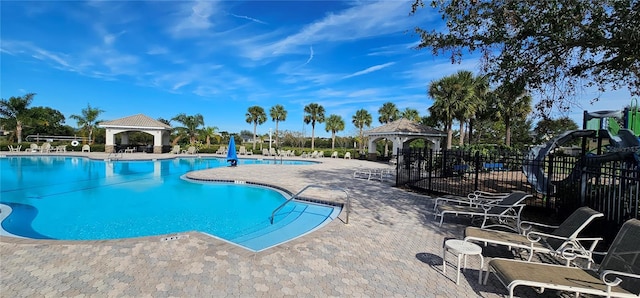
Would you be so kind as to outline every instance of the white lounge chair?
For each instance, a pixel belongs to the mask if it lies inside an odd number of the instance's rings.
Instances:
[[[43,144],[40,149],[40,152],[44,153],[48,153],[51,152],[51,144],[47,142],[43,143]]]
[[[538,252],[552,254],[562,257],[562,252],[569,249],[573,252],[572,256],[583,258],[592,263],[592,254],[595,247],[602,238],[584,237],[579,238],[579,233],[590,223],[595,219],[605,215],[587,207],[581,207],[576,210],[558,226],[553,226],[539,223],[523,221],[520,225],[520,229],[525,234],[520,234],[500,231],[483,229],[475,227],[467,227],[465,230],[465,241],[477,242],[487,244],[488,243],[527,250],[529,254],[528,260],[531,261],[534,253]],[[542,233],[539,228],[550,229],[555,229],[549,233]],[[531,230],[535,227],[536,231]]]
[[[489,262],[488,269],[484,282],[486,284],[488,276],[492,272],[509,291],[509,297],[514,297],[514,289],[519,286],[527,286],[534,287],[541,294],[546,288],[575,293],[576,298],[580,293],[610,297],[640,297],[640,219],[631,219],[624,223],[614,240],[597,270],[587,269],[550,264],[528,262],[517,260],[494,259]]]
[[[505,197],[509,195],[509,193],[494,193],[482,191],[478,190],[468,194],[467,197],[453,196],[444,196],[436,198],[434,204],[434,210],[436,210],[438,205],[442,203],[454,203],[468,205],[473,206],[501,200]]]
[[[499,227],[509,229],[519,233],[520,223],[520,219],[521,213],[526,204],[522,203],[526,198],[532,197],[532,195],[521,192],[513,192],[499,202],[494,202],[483,204],[478,207],[454,205],[448,204],[442,204],[437,207],[435,217],[440,217],[440,227],[446,214],[478,216],[483,217],[482,228],[495,227]]]
[[[332,155],[331,153],[331,158],[338,158],[338,152],[337,151],[333,151]]]
[[[238,152],[239,155],[245,155],[247,154],[246,147],[244,146],[240,146]]]
[[[324,152],[325,151],[319,151],[317,157],[319,158],[323,158],[325,157]]]
[[[82,146],[81,152],[90,152],[90,146],[85,144],[85,145]]]
[[[12,145],[8,145],[9,151],[12,152],[19,152],[21,149],[21,145],[16,146],[18,147],[13,147]]]
[[[344,156],[344,159],[351,159],[351,155],[350,152],[346,152]]]
[[[180,145],[174,145],[172,150],[169,152],[173,154],[177,154],[181,153],[181,149]]]
[[[186,153],[189,154],[196,154],[198,151],[196,147],[195,146],[191,146],[187,149]]]
[[[277,153],[275,148],[270,148],[269,153],[270,156],[277,156]]]
[[[27,148],[26,147],[25,152],[29,151],[30,152],[37,152],[41,149],[40,148],[36,143],[31,143],[29,148]]]

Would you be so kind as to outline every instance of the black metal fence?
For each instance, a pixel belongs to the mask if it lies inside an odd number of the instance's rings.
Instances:
[[[397,152],[397,186],[405,185],[431,193],[443,193],[457,195],[465,195],[476,190],[495,192],[524,191],[534,196],[525,203],[530,206],[552,210],[561,214],[568,214],[580,206],[588,206],[605,214],[607,222],[618,225],[630,218],[639,218],[640,188],[639,162],[634,159],[604,160],[587,156],[571,156],[557,153],[548,155],[543,159],[536,160],[527,154],[510,151],[474,151],[450,150],[436,151],[425,149],[408,149]],[[530,182],[527,176],[536,176],[535,181]]]

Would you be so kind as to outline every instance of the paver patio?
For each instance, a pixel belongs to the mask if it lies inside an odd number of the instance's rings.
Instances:
[[[487,285],[478,285],[477,258],[469,258],[469,269],[461,276],[460,285],[455,285],[455,269],[450,267],[446,275],[442,274],[442,247],[444,239],[461,237],[467,219],[446,220],[441,228],[433,218],[431,197],[392,187],[391,183],[352,178],[353,170],[358,167],[381,167],[385,165],[366,161],[323,158],[322,164],[289,166],[283,165],[250,165],[193,172],[188,176],[204,179],[220,179],[249,181],[279,186],[294,193],[310,183],[343,188],[350,194],[352,205],[349,224],[345,224],[345,213],[318,231],[262,252],[255,253],[197,232],[183,233],[177,240],[162,241],[168,235],[120,240],[98,241],[74,241],[24,240],[7,237],[0,237],[0,297],[88,297],[285,297],[502,297],[508,292],[492,275]],[[529,288],[515,290],[522,297],[557,297],[558,292],[548,291],[540,296]],[[126,158],[151,158],[172,157],[176,155],[149,155],[137,153]],[[90,153],[93,158],[105,158],[103,153]]]

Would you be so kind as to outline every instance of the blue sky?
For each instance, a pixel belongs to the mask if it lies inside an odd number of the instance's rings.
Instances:
[[[3,98],[37,92],[32,106],[46,106],[59,110],[67,117],[80,113],[87,105],[104,110],[100,119],[111,120],[141,113],[152,117],[169,119],[180,113],[204,115],[205,124],[233,133],[254,128],[244,121],[247,107],[261,105],[267,113],[273,105],[282,104],[288,112],[287,120],[280,123],[279,129],[311,133],[311,126],[303,124],[303,107],[313,102],[323,105],[327,116],[334,114],[342,116],[347,125],[341,136],[355,135],[357,130],[350,122],[356,110],[363,108],[373,114],[373,127],[379,126],[377,112],[384,102],[392,101],[401,109],[412,107],[425,116],[432,101],[426,95],[427,83],[462,69],[478,72],[479,64],[474,56],[465,57],[461,64],[452,65],[446,56],[433,57],[429,50],[414,50],[420,38],[412,32],[414,27],[441,28],[442,22],[434,10],[424,9],[409,17],[411,2],[399,0],[365,1],[88,1],[1,1],[1,66],[0,91]],[[578,98],[578,106],[568,115],[580,122],[582,110],[620,109],[629,102],[628,91],[604,93],[600,102],[591,107],[586,98],[592,98],[593,92],[584,90],[584,102]],[[270,119],[258,128],[258,133],[266,133],[276,125]],[[316,135],[328,136],[322,123],[316,126]]]

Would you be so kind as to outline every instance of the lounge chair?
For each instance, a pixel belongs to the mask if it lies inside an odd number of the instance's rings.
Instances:
[[[13,147],[12,145],[8,145],[10,153],[11,152],[20,152],[21,148],[21,145],[16,146],[18,147]]]
[[[26,147],[25,152],[29,151],[27,152],[37,152],[41,149],[40,148],[36,143],[31,143],[29,148],[27,148]]]
[[[344,156],[344,159],[351,159],[351,157],[350,152],[346,152]]]
[[[525,205],[523,201],[532,195],[521,192],[514,192],[500,201],[482,204],[477,207],[473,206],[465,206],[445,204],[438,205],[437,209],[436,218],[440,216],[440,227],[446,214],[481,216],[483,217],[482,228],[499,227],[509,229],[519,233],[521,211]]]
[[[241,155],[245,155],[247,154],[246,147],[244,146],[240,146],[239,149],[238,154]]]
[[[334,151],[331,155],[330,157],[333,158],[338,158],[338,152],[336,151]]]
[[[189,154],[196,154],[198,151],[196,147],[195,146],[191,146],[187,149],[186,153]]]
[[[51,144],[47,142],[43,143],[43,144],[40,149],[40,152],[44,153],[48,153],[51,152]]]
[[[580,293],[612,297],[640,297],[640,219],[631,219],[624,223],[611,245],[602,262],[597,270],[558,265],[528,262],[517,260],[494,259],[490,261],[484,284],[492,271],[509,292],[509,297],[514,297],[514,289],[519,286],[526,286],[535,287],[539,293],[548,288],[576,293],[576,298]]]
[[[325,157],[324,152],[325,151],[319,151],[317,157],[319,158],[323,158]]]
[[[174,145],[172,150],[169,152],[173,154],[177,154],[181,153],[181,150],[180,145]]]
[[[226,146],[220,146],[216,152],[214,153],[217,154],[226,154]]]
[[[388,179],[392,177],[393,177],[393,172],[395,169],[380,168],[376,168],[364,169],[361,168],[354,171],[353,176],[355,178],[366,178],[367,180],[376,179],[382,182],[384,179]]]
[[[569,249],[578,254],[577,257],[586,258],[590,263],[592,260],[592,254],[597,244],[603,238],[579,238],[578,235],[585,227],[595,219],[605,215],[587,207],[581,207],[576,210],[558,226],[554,226],[532,222],[522,221],[520,229],[526,234],[519,234],[493,230],[480,229],[476,227],[467,227],[465,230],[465,241],[488,243],[527,250],[529,254],[528,260],[530,262],[535,252],[547,253],[561,256],[560,253]],[[532,227],[541,227],[547,229],[555,229],[549,233],[545,233],[537,231],[532,231]],[[588,248],[583,247],[589,242]],[[567,263],[571,260],[567,258]]]
[[[277,156],[276,149],[274,148],[270,148],[269,153],[270,156]]]
[[[494,193],[482,191],[478,190],[468,194],[467,197],[455,196],[444,196],[436,198],[434,204],[434,209],[435,211],[440,203],[452,203],[463,204],[472,206],[476,206],[478,205],[496,201],[501,200],[510,194],[508,193]]]
[[[310,155],[311,158],[317,158],[318,156],[318,151],[313,151]]]
[[[81,151],[82,152],[90,152],[90,146],[88,145],[83,145]]]

